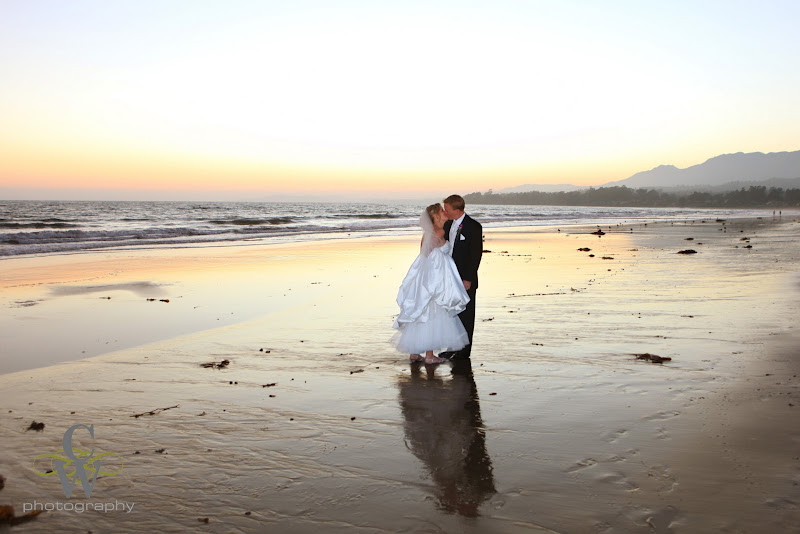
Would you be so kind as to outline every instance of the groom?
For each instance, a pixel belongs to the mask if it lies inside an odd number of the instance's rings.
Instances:
[[[468,334],[469,344],[459,351],[442,353],[441,357],[457,360],[470,358],[471,352],[475,319],[475,309],[476,291],[478,287],[478,270],[481,260],[483,247],[482,236],[482,225],[464,213],[465,201],[460,195],[452,195],[443,200],[444,213],[448,220],[444,226],[445,238],[452,243],[452,257],[468,294],[470,301],[465,310],[458,315]]]

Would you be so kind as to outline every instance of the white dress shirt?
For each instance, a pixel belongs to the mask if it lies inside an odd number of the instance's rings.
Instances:
[[[461,217],[456,220],[454,220],[450,229],[449,236],[451,244],[450,255],[452,256],[455,245],[455,241],[457,232],[458,232],[458,228],[462,223],[466,214],[464,213]]]

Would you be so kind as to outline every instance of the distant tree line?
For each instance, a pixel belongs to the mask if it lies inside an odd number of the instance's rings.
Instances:
[[[800,189],[788,189],[760,186],[753,186],[725,192],[669,192],[661,190],[640,188],[636,189],[620,186],[615,186],[564,192],[540,192],[536,191],[515,193],[474,192],[463,196],[468,204],[529,205],[605,206],[622,207],[640,207],[747,208],[766,207],[770,208],[793,207],[800,207]]]

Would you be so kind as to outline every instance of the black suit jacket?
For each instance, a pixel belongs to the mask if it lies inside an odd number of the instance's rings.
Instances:
[[[466,280],[471,282],[471,290],[477,289],[478,285],[478,269],[481,261],[483,248],[482,237],[482,225],[467,215],[465,215],[453,245],[453,252],[452,256],[462,280]],[[450,220],[444,224],[445,237],[448,241],[450,238],[450,230],[454,221]]]

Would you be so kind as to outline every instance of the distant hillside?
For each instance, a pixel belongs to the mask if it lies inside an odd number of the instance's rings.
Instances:
[[[661,165],[650,170],[637,173],[626,179],[610,182],[593,188],[608,188],[619,187],[656,189],[668,192],[681,193],[691,191],[717,193],[739,190],[743,188],[764,186],[770,188],[795,189],[800,187],[800,151],[789,152],[761,153],[743,153],[727,154],[714,157],[701,164],[682,169],[672,165]],[[496,194],[548,193],[587,191],[588,187],[569,184],[525,184],[489,192]]]
[[[569,184],[527,184],[518,186],[505,188],[496,191],[496,193],[515,193],[535,191],[542,192],[555,192],[574,191],[586,189],[589,187],[587,186],[581,186]]]
[[[727,154],[714,157],[701,164],[695,165],[682,170],[672,165],[662,165],[650,170],[637,173],[626,179],[607,183],[599,187],[625,186],[633,188],[648,187],[666,188],[681,186],[720,186],[731,182],[756,183],[772,179],[791,179],[800,178],[800,151],[780,152],[764,154],[760,152]]]
[[[790,189],[800,189],[800,178],[788,179],[776,179],[756,181],[745,181],[729,182],[719,185],[703,185],[699,186],[689,185],[683,185],[668,187],[664,187],[652,188],[668,193],[697,192],[720,193],[738,190],[751,187],[760,187]]]
[[[716,193],[692,191],[688,189],[682,192],[670,192],[666,189],[648,188],[639,188],[635,189],[624,186],[601,187],[569,192],[539,192],[535,191],[515,193],[474,192],[464,196],[466,204],[528,205],[597,206],[654,207],[684,207],[707,208],[715,207],[736,208],[767,208],[800,207],[800,189],[769,188],[763,185]]]

